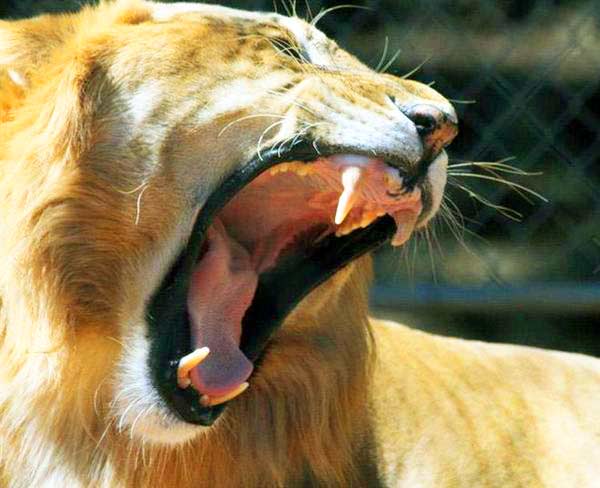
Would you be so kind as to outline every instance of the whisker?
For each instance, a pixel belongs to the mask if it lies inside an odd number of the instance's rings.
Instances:
[[[538,176],[543,174],[543,172],[529,172],[512,165],[506,164],[509,161],[515,160],[514,156],[513,157],[505,158],[495,162],[466,161],[457,159],[450,160],[453,161],[458,161],[458,163],[452,163],[448,165],[448,169],[459,168],[466,168],[473,167],[480,168],[485,170],[490,169],[500,172],[522,176]]]
[[[306,125],[287,138],[278,143],[275,147],[279,146],[277,151],[279,156],[281,156],[281,151],[284,145],[291,141],[291,146],[293,146],[297,143],[299,138],[306,134],[310,129],[317,126],[331,124],[325,121],[320,121],[322,122],[318,122]],[[320,153],[313,142],[313,146],[317,150],[317,154],[321,155]]]
[[[265,113],[263,114],[257,114],[245,116],[237,119],[227,124],[219,133],[217,137],[221,137],[223,133],[234,125],[243,121],[255,118],[275,118],[284,119],[285,116],[278,114]]]
[[[462,224],[458,227],[454,224],[450,224],[448,228],[455,238],[460,247],[471,256],[483,265],[487,272],[489,277],[496,283],[501,283],[504,281],[489,264],[486,260],[482,259],[478,253],[471,248],[466,239],[467,236],[480,242],[485,245],[489,245],[489,243],[485,238],[474,232]],[[447,195],[443,196],[445,201],[442,205],[441,217],[449,224],[448,219],[455,222],[458,218],[462,222],[467,219],[463,216],[458,207]]]
[[[317,139],[315,139],[312,144],[316,152],[320,157],[321,155],[321,153],[318,147],[318,143]]]
[[[142,188],[148,184],[145,180],[144,182],[143,182],[135,188],[131,190],[116,190],[120,193],[124,195],[128,195],[136,193],[142,189]]]
[[[138,406],[139,404],[143,403],[143,399],[138,399],[138,400],[131,402],[125,409],[120,416],[120,418],[117,427],[117,431],[122,432],[123,431],[128,412],[133,408]]]
[[[456,240],[460,243],[464,243],[465,228],[464,225],[461,225],[462,214],[459,214],[460,218],[456,215],[453,212],[447,205],[443,204],[441,210],[440,216]],[[454,205],[454,202],[451,203]]]
[[[308,60],[304,55],[299,47],[294,45],[289,45],[283,44],[281,40],[277,39],[269,38],[265,37],[266,40],[274,46],[278,52],[278,54],[292,57],[298,66],[302,67],[305,69],[310,66],[312,66]],[[297,56],[301,58],[302,62],[294,57]]]
[[[460,213],[453,211],[448,202],[444,201],[440,207],[440,217],[444,222],[448,226],[457,231],[461,236],[457,235],[457,238],[463,236],[464,224],[463,217]],[[448,201],[453,205],[455,205],[454,202]]]
[[[419,248],[419,244],[422,239],[422,237],[420,234],[416,234],[416,239],[414,239],[412,243],[412,247],[411,251],[412,255],[411,260],[412,258],[412,269],[413,281],[416,276],[418,252]]]
[[[136,208],[135,227],[139,224],[141,216],[141,204],[142,198],[146,190],[148,189],[149,185],[147,185],[143,187],[143,188],[140,192],[137,198],[136,203]]]
[[[428,253],[432,274],[434,284],[437,283],[437,273],[434,252],[431,237],[431,229],[426,226],[424,236],[425,234],[425,239],[427,246]]]
[[[475,100],[468,100],[452,99],[448,99],[451,103],[456,104],[475,104],[478,102]]]
[[[330,7],[324,10],[322,10],[315,16],[311,22],[311,25],[314,27],[327,15],[337,10],[344,9],[359,9],[372,11],[373,8],[365,6],[354,5],[346,4],[341,4],[343,5],[338,5]]]
[[[503,185],[510,187],[518,193],[524,198],[528,201],[525,194],[527,194],[535,197],[546,203],[549,201],[547,199],[537,192],[525,186],[498,176],[491,176],[465,172],[449,172],[449,174],[453,176],[457,176],[473,178],[496,182]],[[522,192],[524,193],[520,193],[519,190]]]
[[[289,100],[290,103],[297,107],[302,109],[311,115],[317,118],[317,114],[311,109],[306,105],[299,101],[295,99],[291,100]],[[287,94],[287,91],[286,93],[282,93],[275,90],[268,90],[267,93],[272,96],[281,98],[285,99]]]
[[[408,275],[410,284],[414,282],[414,272],[413,274],[414,269],[410,260],[409,251],[412,244],[412,240],[411,240],[405,244],[401,247],[402,258],[404,261],[404,266]]]
[[[278,149],[277,150],[278,157],[281,157],[283,148],[286,144],[292,141],[291,146],[294,146],[296,143],[298,138],[305,134],[302,130],[299,130],[294,133],[288,137],[282,140],[273,147]]]
[[[246,34],[237,38],[238,40],[249,39],[256,39],[259,41],[267,42],[280,54],[286,56],[286,60],[290,58],[286,53],[294,53],[291,57],[294,60],[297,67],[306,73],[319,75],[319,71],[304,55],[301,49],[297,46],[293,45],[294,41],[290,37],[289,42],[292,45],[284,45],[281,40],[275,39],[262,34]],[[282,63],[278,65],[278,66],[291,72],[293,72],[289,67]],[[295,58],[296,56],[300,57],[301,61]]]
[[[94,453],[97,452],[100,448],[102,443],[106,437],[110,429],[113,425],[114,423],[114,419],[111,419],[107,424],[102,433],[100,437],[96,443],[96,445],[93,451]]]
[[[133,440],[134,432],[137,423],[141,418],[143,415],[147,415],[154,407],[155,406],[151,405],[146,408],[141,410],[135,418],[133,422],[132,423],[130,430],[130,440]]]
[[[264,161],[264,160],[261,153],[261,149],[263,141],[266,136],[271,130],[279,125],[281,125],[286,121],[284,120],[280,120],[268,126],[263,132],[259,138],[257,142],[257,153],[259,158],[261,162]]]
[[[287,15],[288,16],[293,16],[288,4],[285,0],[282,0],[281,3],[281,4],[285,11]]]
[[[304,0],[305,5],[306,9],[307,16],[306,20],[308,23],[312,23],[312,21],[314,18],[314,16],[312,10],[310,6],[309,0]]]
[[[386,36],[384,42],[384,46],[382,54],[378,63],[376,67],[375,66],[375,71],[380,72],[380,70],[385,62],[385,58],[386,59],[389,46],[389,38],[390,37]]]
[[[514,209],[497,204],[495,204],[481,195],[475,192],[467,186],[458,183],[451,180],[449,180],[449,184],[455,187],[460,189],[466,193],[472,198],[486,206],[487,206],[497,211],[501,214],[510,219],[515,221],[520,222],[522,218],[522,214]]]
[[[409,78],[412,76],[421,69],[424,65],[428,63],[432,57],[433,56],[429,56],[418,65],[410,71],[400,77],[404,79]]]
[[[441,257],[445,257],[445,252],[442,246],[438,237],[438,232],[442,223],[441,223],[439,219],[434,219],[431,225],[431,233],[434,245],[438,253]]]
[[[386,73],[389,69],[395,62],[398,58],[402,51],[402,49],[398,49],[386,64],[380,70],[376,70],[382,73]]]

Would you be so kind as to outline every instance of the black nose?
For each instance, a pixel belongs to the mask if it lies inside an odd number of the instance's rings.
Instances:
[[[451,143],[458,133],[458,121],[453,113],[446,112],[436,106],[427,104],[419,104],[402,111],[415,125],[418,133],[422,140],[425,152],[430,160],[439,154],[444,147]]]

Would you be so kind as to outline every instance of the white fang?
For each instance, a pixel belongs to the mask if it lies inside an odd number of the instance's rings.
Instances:
[[[344,189],[339,199],[335,217],[335,224],[338,225],[342,224],[345,219],[352,208],[358,197],[358,193],[356,189],[362,175],[362,169],[356,166],[350,166],[343,171],[342,176],[342,184]]]

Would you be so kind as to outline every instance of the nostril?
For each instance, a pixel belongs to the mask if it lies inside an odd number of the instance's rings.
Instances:
[[[438,125],[438,121],[433,115],[426,113],[417,113],[413,114],[411,118],[416,127],[417,131],[421,136],[425,136],[430,134],[435,131]]]
[[[454,139],[458,132],[458,124],[456,118],[451,113],[429,104],[418,104],[406,109],[403,113],[413,122],[417,131],[423,142],[425,148],[430,155],[436,155]]]

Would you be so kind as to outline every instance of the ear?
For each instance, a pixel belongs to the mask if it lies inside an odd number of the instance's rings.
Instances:
[[[71,42],[73,32],[67,37],[66,32],[53,29],[49,32],[43,17],[31,21],[19,22],[0,22],[0,82],[4,81],[6,85],[0,88],[3,96],[0,101],[11,101],[9,79],[15,86],[13,92],[26,92],[26,106],[20,107],[18,100],[23,95],[15,95],[11,108],[17,107],[10,118],[20,127],[20,136],[15,138],[15,147],[28,149],[34,152],[38,158],[47,160],[73,158],[84,149],[89,137],[89,127],[95,94],[102,85],[103,73],[101,69],[96,69],[96,59],[103,50],[103,44],[98,42],[91,46],[78,47],[76,42]],[[53,24],[60,18],[52,17]],[[0,121],[2,118],[2,109],[0,105]]]
[[[32,73],[39,73],[51,59],[53,52],[78,35],[85,35],[94,30],[101,30],[102,26],[109,26],[113,24],[136,24],[151,20],[151,3],[140,0],[118,0],[114,3],[102,2],[99,7],[84,7],[78,13],[69,15],[43,15],[30,19],[15,21],[0,21],[0,72],[3,68],[15,84],[24,88],[28,86]]]
[[[73,22],[68,16],[50,16],[46,15],[31,19],[15,21],[0,21],[0,67],[6,71],[13,83],[24,88],[28,86],[30,75],[48,61],[51,52],[63,43],[65,38],[74,30]]]
[[[42,144],[38,151],[66,152],[70,150],[72,140],[83,137],[84,131],[85,100],[83,92],[94,62],[94,54],[77,56],[73,51],[78,45],[72,41],[73,49],[68,45],[79,28],[79,17],[70,15],[44,15],[35,18],[16,21],[0,21],[0,74],[4,70],[10,80],[23,91],[29,92],[28,108],[35,118],[29,121],[31,136],[48,143]],[[64,56],[60,55],[63,47],[69,50]]]

